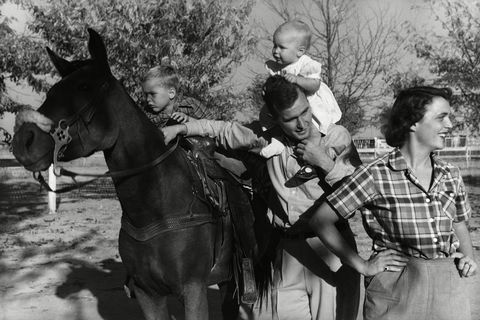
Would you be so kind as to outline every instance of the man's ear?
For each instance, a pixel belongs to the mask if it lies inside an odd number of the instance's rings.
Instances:
[[[417,127],[417,123],[414,123],[410,128],[410,132],[415,132]]]
[[[176,96],[176,89],[174,88],[170,88],[168,93],[169,95],[170,100],[173,100]]]

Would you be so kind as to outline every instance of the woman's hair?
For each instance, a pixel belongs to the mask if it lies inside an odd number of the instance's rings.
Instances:
[[[388,144],[393,147],[402,147],[406,141],[412,125],[413,125],[422,119],[426,112],[426,106],[430,104],[435,97],[441,97],[449,101],[450,101],[452,94],[451,88],[437,88],[426,86],[419,86],[406,89],[399,92],[393,105],[389,111],[385,123],[382,127],[382,131]]]
[[[290,108],[295,102],[298,98],[302,91],[302,89],[298,86],[289,82],[283,77],[279,75],[275,75],[268,78],[263,86],[263,98],[269,112],[275,120],[277,119],[281,111]]]

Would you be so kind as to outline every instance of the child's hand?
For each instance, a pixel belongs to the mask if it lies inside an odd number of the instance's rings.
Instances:
[[[178,125],[174,125],[165,127],[161,129],[163,133],[165,141],[165,145],[167,145],[180,134],[186,134],[187,132],[186,126],[182,124]]]
[[[476,272],[478,266],[474,259],[459,252],[455,252],[451,257],[456,258],[456,265],[459,272],[462,277],[466,277],[473,276]]]
[[[190,119],[191,118],[187,115],[181,112],[174,112],[171,117],[173,119],[180,123],[185,123],[189,121]]]
[[[283,76],[288,82],[295,84],[297,83],[297,76],[293,74],[289,73],[284,73]]]

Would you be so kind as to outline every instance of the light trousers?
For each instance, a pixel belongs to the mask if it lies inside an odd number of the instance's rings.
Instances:
[[[402,272],[382,272],[374,276],[365,279],[366,290],[364,308],[364,320],[471,320],[469,296],[465,278],[461,278],[455,264],[454,259],[449,258],[429,260],[412,258]]]
[[[274,284],[270,299],[260,307],[258,304],[248,307],[244,305],[241,309],[242,319],[269,320],[353,320],[357,317],[360,293],[360,275],[349,267],[342,265],[338,257],[329,251],[317,237],[305,239],[282,239],[280,244],[277,264],[274,269]]]

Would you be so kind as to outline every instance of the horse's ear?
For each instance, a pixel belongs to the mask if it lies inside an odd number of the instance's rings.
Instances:
[[[106,50],[104,43],[101,37],[94,29],[88,28],[88,32],[90,37],[89,39],[88,48],[91,56],[99,68],[103,70],[109,74],[110,72]]]
[[[50,59],[61,76],[62,78],[75,71],[75,69],[74,65],[70,62],[62,58],[55,53],[48,47],[46,47],[47,52],[50,58]]]

